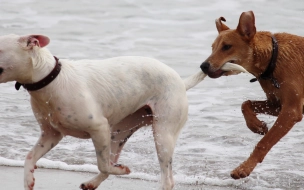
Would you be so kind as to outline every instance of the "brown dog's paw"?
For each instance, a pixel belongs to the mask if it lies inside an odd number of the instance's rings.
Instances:
[[[253,132],[261,135],[265,135],[268,131],[268,128],[266,123],[264,122],[262,122],[258,120],[255,122],[247,123],[248,128]]]
[[[250,175],[250,174],[253,170],[255,167],[257,163],[253,162],[255,163],[248,162],[250,161],[246,161],[244,162],[238,167],[231,172],[230,175],[233,179],[237,179],[244,178]]]
[[[248,173],[242,169],[241,168],[237,168],[231,172],[230,175],[233,179],[237,179],[244,178],[250,175],[250,173]]]
[[[265,135],[268,131],[268,128],[266,123],[264,122],[263,121],[261,126],[259,126],[257,133],[261,135]]]

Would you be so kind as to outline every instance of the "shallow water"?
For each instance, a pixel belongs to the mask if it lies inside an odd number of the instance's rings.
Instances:
[[[48,47],[53,54],[60,58],[79,59],[101,59],[125,55],[136,55],[153,57],[167,64],[175,70],[184,78],[198,71],[200,63],[208,57],[211,51],[211,45],[217,34],[214,20],[222,15],[226,18],[228,27],[236,28],[241,12],[251,10],[255,11],[257,30],[268,30],[274,32],[287,32],[304,36],[304,6],[303,2],[295,0],[285,1],[257,1],[237,0],[217,1],[195,0],[160,1],[136,0],[113,1],[109,0],[80,1],[37,1],[28,0],[8,1],[0,0],[0,35],[15,33],[20,35],[31,34],[43,34],[50,37],[51,42]],[[252,77],[248,74],[241,74],[236,76],[224,77],[215,80],[207,78],[196,87],[188,91],[189,103],[189,119],[177,142],[173,162],[176,183],[201,184],[248,189],[304,189],[304,159],[303,122],[297,124],[268,154],[262,164],[259,164],[248,178],[235,181],[230,178],[229,173],[249,156],[261,136],[253,133],[246,127],[240,108],[242,102],[248,99],[266,99],[258,83],[248,83]],[[14,83],[0,84],[0,165],[22,165],[26,154],[36,142],[40,133],[29,104],[29,95],[23,90],[17,92],[14,88]],[[66,137],[38,163],[40,167],[97,172],[95,152],[91,140],[82,140],[70,137]],[[159,180],[159,168],[151,128],[144,128],[133,135],[127,143],[119,161],[129,166],[132,172],[128,177]],[[271,126],[276,118],[267,116],[260,116]]]

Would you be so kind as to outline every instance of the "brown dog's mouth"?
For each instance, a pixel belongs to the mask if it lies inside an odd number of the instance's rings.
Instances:
[[[210,78],[218,78],[222,76],[226,71],[224,71],[220,69],[214,72],[209,72],[208,75]]]
[[[218,78],[222,76],[223,74],[227,72],[228,71],[225,71],[221,69],[218,70],[214,72],[208,72],[208,76],[211,78]],[[235,63],[235,61],[233,60],[231,60],[227,62],[231,63]]]
[[[206,74],[211,78],[218,78],[225,74],[226,73],[231,73],[231,71],[234,71],[236,75],[237,74],[241,72],[248,73],[248,71],[244,68],[241,66],[237,64],[235,64],[235,60],[230,60],[222,65],[218,70],[214,71],[213,71],[210,69],[211,67],[210,63],[207,61],[203,62],[200,67],[202,71]]]

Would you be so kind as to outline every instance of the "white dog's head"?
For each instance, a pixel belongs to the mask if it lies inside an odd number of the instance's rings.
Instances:
[[[11,81],[26,82],[30,82],[33,69],[35,67],[33,64],[33,59],[38,55],[40,50],[50,42],[49,38],[45,36],[39,35],[17,36],[19,35],[8,35],[4,36],[0,36],[0,83]]]

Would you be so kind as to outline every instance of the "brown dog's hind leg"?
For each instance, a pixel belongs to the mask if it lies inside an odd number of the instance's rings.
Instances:
[[[242,105],[242,112],[246,121],[247,126],[252,132],[264,135],[269,131],[265,122],[259,120],[256,116],[258,114],[266,114],[275,116],[279,116],[278,115],[281,109],[281,107],[279,103],[273,103],[267,100],[265,101],[254,101],[246,100]]]

